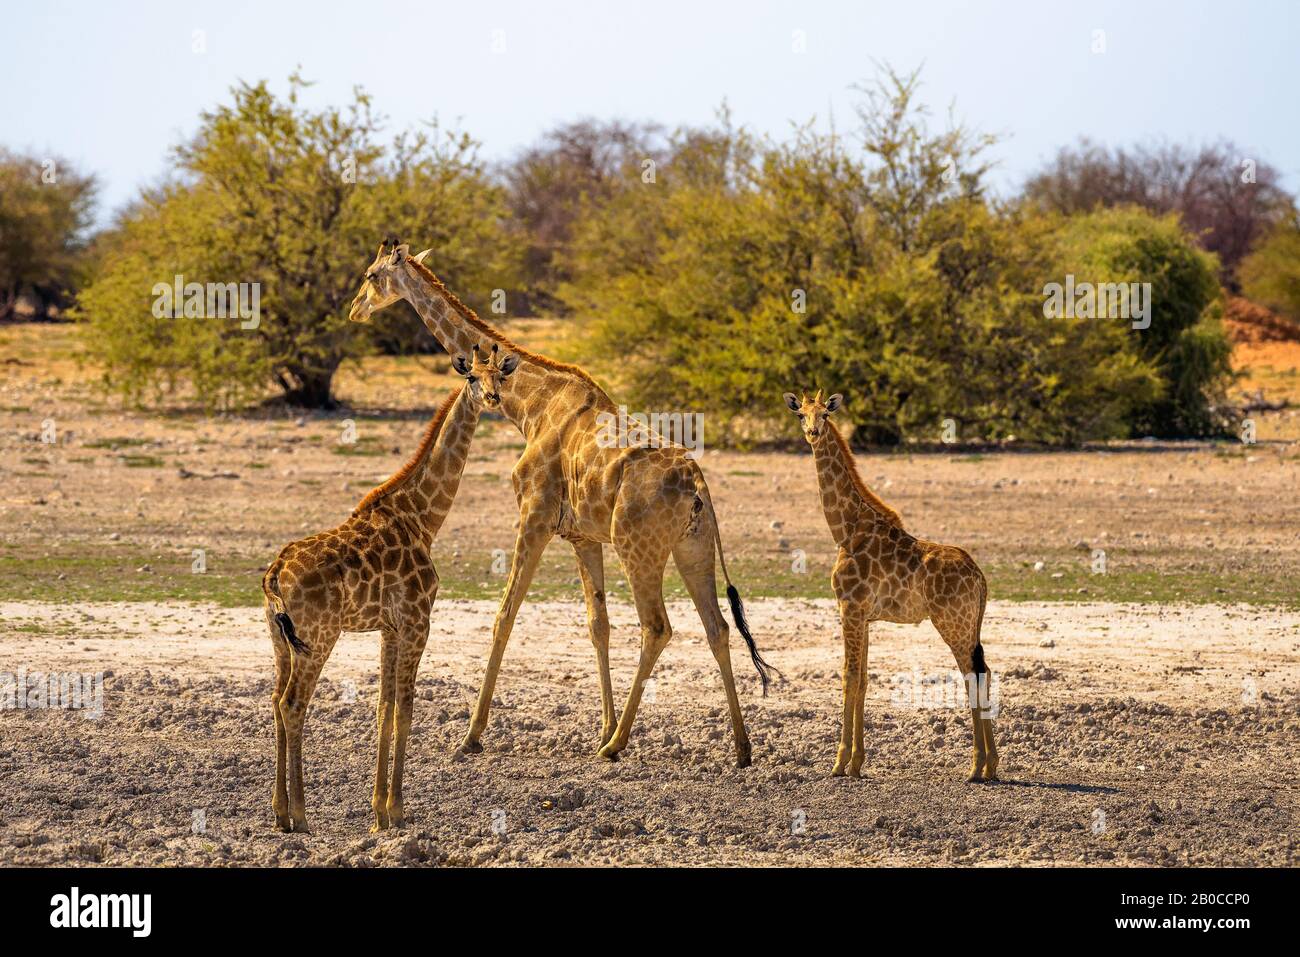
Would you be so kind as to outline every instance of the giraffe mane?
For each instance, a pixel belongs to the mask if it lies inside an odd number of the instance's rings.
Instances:
[[[848,471],[854,486],[866,505],[881,516],[885,521],[901,530],[905,530],[899,513],[889,506],[867,487],[858,470],[855,458],[852,454],[847,442],[829,418],[824,423],[829,429],[830,435],[848,464]]]
[[[426,266],[412,258],[406,261],[455,309],[468,324],[505,348],[531,363],[555,371],[573,375],[605,394],[593,377],[579,366],[558,361],[519,347],[502,333],[480,318],[469,306],[464,303]]]
[[[453,390],[444,401],[428,425],[420,444],[413,456],[391,477],[368,493],[352,512],[354,516],[369,508],[373,507],[405,484],[430,453],[443,427],[452,405],[466,386],[462,385],[459,389]]]

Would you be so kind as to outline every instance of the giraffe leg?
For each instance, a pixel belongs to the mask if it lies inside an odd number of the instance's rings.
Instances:
[[[429,624],[427,615],[420,620],[404,628],[398,656],[394,754],[393,758],[392,784],[388,799],[387,811],[390,825],[398,828],[405,823],[403,788],[404,760],[411,725],[415,688],[419,665],[427,641]]]
[[[395,630],[385,624],[381,629],[380,684],[376,718],[377,726],[377,751],[375,777],[371,803],[375,818],[371,828],[372,833],[387,829],[390,823],[387,811],[388,793],[388,767],[395,702],[399,640]]]
[[[991,720],[986,714],[991,692],[991,676],[985,663],[981,639],[982,624],[987,596],[987,587],[984,577],[968,558],[969,564],[957,567],[940,583],[948,585],[942,591],[934,590],[927,596],[931,607],[931,620],[951,650],[966,683],[972,718],[972,765],[969,782],[996,780],[997,756]]]
[[[987,756],[980,701],[979,675],[975,671],[975,650],[978,638],[952,614],[945,612],[938,615],[932,615],[932,621],[952,651],[958,668],[964,679],[972,717],[972,762],[969,782],[974,783],[984,780],[987,763]]]
[[[483,682],[466,737],[462,740],[461,749],[465,754],[482,752],[480,738],[486,726],[497,675],[516,615],[524,599],[543,552],[554,532],[554,513],[545,507],[521,516],[520,530],[517,539],[511,569],[502,602],[493,627],[493,640]]]
[[[981,721],[986,760],[984,771],[984,781],[998,781],[997,770],[999,758],[995,743],[993,719],[987,716],[987,709]],[[987,680],[987,685],[991,690],[992,684],[992,674],[987,672],[983,675]]]
[[[610,760],[616,760],[619,753],[626,748],[645,685],[659,656],[671,637],[671,629],[662,595],[663,574],[667,558],[667,549],[665,545],[658,554],[634,551],[635,559],[622,558],[637,609],[642,633],[642,647],[637,672],[612,739],[599,750],[598,756]],[[620,547],[620,558],[625,554]]]
[[[321,670],[338,633],[327,639],[321,630],[305,636],[301,627],[298,633],[303,636],[311,652],[293,652],[291,677],[279,704],[279,711],[285,728],[289,810],[293,832],[309,833],[305,809],[302,743],[307,710]]]
[[[844,650],[844,658],[842,672],[842,712],[841,735],[835,762],[832,771],[833,777],[847,774],[852,754],[854,716],[861,676],[862,647],[865,629],[865,616],[853,603],[841,602],[841,614]]]
[[[858,685],[855,694],[852,753],[848,769],[849,777],[860,777],[862,764],[865,758],[864,733],[864,712],[865,696],[868,680],[869,632],[869,623],[864,620],[860,624],[862,634],[861,647],[861,665]]]
[[[699,614],[704,627],[710,648],[720,669],[732,725],[738,767],[744,768],[751,764],[752,747],[746,731],[735,685],[729,650],[729,629],[718,605],[715,571],[715,549],[712,529],[702,523],[696,532],[687,536],[674,547],[673,555],[675,563]]]
[[[590,637],[596,652],[602,699],[602,722],[600,736],[600,746],[606,744],[613,735],[617,720],[614,704],[608,654],[610,631],[604,586],[603,547],[599,542],[574,541],[573,544],[587,608]]]
[[[270,621],[270,614],[268,610],[268,622],[271,632],[275,663],[275,684],[272,696],[272,708],[275,726],[276,742],[276,765],[273,795],[273,809],[278,829],[285,832],[292,831],[292,822],[289,816],[289,804],[287,786],[286,753],[287,745],[285,726],[280,710],[280,702],[288,685],[292,668],[292,652],[276,624]]]

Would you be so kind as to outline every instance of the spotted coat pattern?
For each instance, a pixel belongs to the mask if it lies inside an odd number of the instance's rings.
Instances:
[[[482,409],[504,378],[498,356],[476,356],[472,365],[459,360],[471,381],[448,398],[432,421],[416,454],[401,471],[366,496],[344,524],[285,546],[263,576],[267,621],[275,653],[275,683],[273,697],[277,750],[273,806],[278,827],[286,831],[307,832],[303,775],[303,734],[308,708],[318,678],[341,632],[380,631],[381,680],[377,714],[378,750],[372,803],[375,831],[404,823],[402,777],[413,704],[416,674],[428,636],[431,610],[440,584],[431,556],[431,547],[454,499]],[[390,742],[393,758],[390,782],[388,767]]]
[[[990,680],[984,663],[980,635],[987,594],[986,579],[973,559],[964,549],[917,539],[905,530],[899,515],[867,489],[857,470],[850,449],[828,416],[840,406],[843,398],[836,393],[823,404],[820,390],[812,399],[785,394],[786,405],[800,417],[803,435],[812,448],[822,506],[832,536],[838,548],[831,582],[839,606],[844,647],[842,733],[832,774],[860,776],[864,756],[863,708],[867,679],[868,627],[872,620],[916,624],[928,618],[948,645],[967,683]],[[998,761],[991,718],[978,706],[972,707],[973,749],[971,780],[995,780]]]
[[[500,665],[514,622],[547,543],[558,534],[574,547],[588,615],[589,634],[596,652],[603,704],[599,756],[613,761],[626,748],[645,683],[672,633],[661,590],[667,559],[673,558],[697,609],[723,680],[739,767],[749,765],[751,752],[731,669],[727,625],[718,605],[714,569],[715,548],[729,586],[715,515],[701,470],[681,446],[617,447],[601,441],[600,413],[617,414],[616,405],[585,371],[518,348],[459,301],[423,263],[429,252],[412,257],[404,244],[382,244],[351,307],[350,318],[360,322],[400,298],[409,302],[441,345],[451,353],[489,342],[520,356],[519,368],[501,394],[501,412],[524,435],[525,447],[511,474],[520,515],[509,575],[494,627],[485,676],[462,748],[467,753],[479,752]],[[624,569],[639,616],[642,636],[640,661],[621,716],[616,716],[608,660],[609,623],[605,597],[603,547],[612,543]],[[750,643],[751,655],[766,684],[767,667]]]

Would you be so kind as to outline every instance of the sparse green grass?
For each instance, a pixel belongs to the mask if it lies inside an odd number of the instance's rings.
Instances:
[[[141,446],[147,444],[149,440],[140,438],[122,437],[107,437],[83,442],[83,448],[117,450],[117,449]]]
[[[206,573],[196,574],[191,571],[192,558],[189,552],[168,554],[143,550],[127,544],[107,547],[98,543],[36,551],[33,545],[9,545],[0,550],[0,598],[59,602],[82,601],[159,601],[176,600],[212,602],[225,607],[253,606],[261,603],[259,564],[271,559],[270,555],[252,559],[244,556],[225,556],[208,551]],[[137,571],[148,563],[151,572]]]
[[[157,456],[140,454],[126,454],[119,456],[119,460],[127,467],[132,468],[156,468],[163,467],[165,463],[163,459]]]
[[[208,572],[192,574],[190,553],[157,553],[124,542],[115,546],[69,545],[48,553],[31,545],[0,546],[0,598],[51,601],[206,601],[230,608],[261,604],[261,569],[273,554],[229,555],[208,552]],[[1230,573],[1175,568],[1159,570],[1112,560],[1107,574],[1092,574],[1088,555],[1069,552],[1047,557],[1044,569],[1036,572],[1024,562],[982,561],[993,599],[1002,601],[1232,604],[1243,602],[1259,606],[1300,609],[1300,591],[1286,571]],[[774,554],[770,559],[733,558],[728,562],[733,578],[746,601],[767,598],[831,598],[829,560],[808,559],[806,573],[795,573],[787,556]],[[500,600],[506,577],[489,572],[489,557],[456,560],[435,550],[443,599]],[[546,553],[529,592],[530,600],[583,600],[572,557],[557,545]],[[631,603],[631,596],[614,555],[607,553],[606,590],[611,601]],[[665,577],[665,596],[671,600],[689,597],[671,562]],[[136,570],[149,563],[150,573]]]
[[[381,456],[385,454],[383,449],[379,447],[379,440],[372,436],[358,437],[354,443],[336,443],[332,449],[333,454],[348,456]]]
[[[1037,573],[1017,566],[996,565],[987,569],[992,598],[1010,601],[1095,601],[1151,603],[1232,604],[1240,603],[1300,609],[1300,593],[1292,576],[1282,575],[1209,572],[1186,569],[1161,571],[1147,568],[1113,570],[1105,574],[1094,574],[1086,567],[1059,569],[1063,577],[1052,579],[1049,568]]]

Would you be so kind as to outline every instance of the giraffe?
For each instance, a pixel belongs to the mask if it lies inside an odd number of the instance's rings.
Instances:
[[[440,582],[430,556],[431,547],[454,499],[482,409],[500,407],[500,390],[517,363],[516,357],[495,352],[480,354],[475,345],[472,361],[458,355],[453,367],[467,382],[446,399],[432,420],[415,455],[392,477],[366,495],[343,525],[284,546],[263,579],[267,621],[275,652],[275,685],[272,698],[276,729],[276,776],[272,803],[279,829],[307,833],[301,743],[307,710],[320,673],[342,631],[381,631],[381,679],[377,713],[378,749],[372,804],[375,831],[404,824],[403,769],[412,712],[416,675],[428,635],[431,608]],[[387,767],[391,739],[393,756],[390,790]]]
[[[520,515],[510,571],[496,619],[484,679],[461,750],[466,754],[480,753],[495,683],[514,622],[546,545],[557,534],[574,547],[587,610],[589,636],[596,652],[602,699],[599,757],[614,761],[627,745],[645,684],[672,631],[662,596],[664,570],[671,555],[700,616],[723,681],[739,768],[750,765],[751,751],[731,670],[728,627],[718,604],[714,569],[715,553],[722,569],[733,616],[766,692],[773,669],[762,658],[749,631],[738,592],[727,573],[716,516],[703,473],[684,447],[669,444],[611,441],[600,417],[618,415],[614,403],[585,371],[518,348],[456,298],[424,263],[431,250],[412,256],[406,243],[381,243],[350,309],[350,319],[361,322],[401,298],[411,304],[446,351],[456,353],[483,339],[520,357],[517,371],[501,395],[501,413],[524,435],[525,447],[511,473]],[[603,544],[612,544],[623,566],[638,613],[642,639],[638,668],[620,717],[615,714],[608,658],[609,624],[604,583]]]
[[[812,399],[784,393],[785,404],[799,417],[803,435],[812,448],[824,514],[838,550],[831,581],[839,607],[844,646],[842,727],[840,740],[832,774],[859,777],[864,757],[863,707],[867,681],[868,626],[873,620],[915,624],[929,618],[952,652],[968,685],[972,710],[973,754],[970,781],[995,781],[998,762],[992,718],[985,715],[989,677],[979,636],[987,597],[986,579],[972,557],[962,548],[920,540],[905,532],[900,516],[865,487],[846,442],[828,417],[842,405],[843,397],[838,392],[822,403],[820,389]]]

